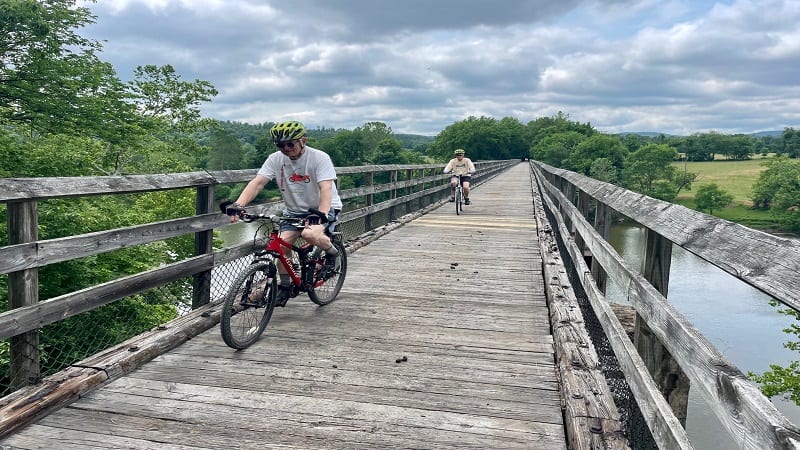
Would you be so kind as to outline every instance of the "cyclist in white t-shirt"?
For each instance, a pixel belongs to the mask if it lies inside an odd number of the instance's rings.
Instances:
[[[475,167],[471,159],[465,157],[465,151],[459,148],[454,151],[454,158],[449,161],[443,171],[444,174],[452,173],[451,182],[451,193],[450,202],[454,202],[454,194],[455,188],[459,181],[458,175],[461,175],[462,186],[464,195],[464,204],[469,205],[471,204],[469,197],[471,179],[471,175],[475,173]]]
[[[314,209],[327,214],[327,221],[332,224],[343,206],[334,181],[338,178],[331,159],[327,153],[306,145],[307,140],[306,131],[302,123],[295,121],[277,123],[270,131],[272,140],[279,150],[270,154],[254,178],[248,183],[235,202],[227,208],[242,208],[252,201],[270,180],[276,180],[286,206],[283,212],[283,217],[305,217],[309,215],[309,209]],[[317,224],[309,225],[300,230],[288,224],[281,225],[280,237],[288,242],[293,242],[299,237],[323,250],[330,256],[338,255],[338,251],[324,231],[326,224]],[[278,305],[285,304],[285,300],[289,298],[290,286],[290,278],[281,265],[278,265],[280,280],[278,294]],[[338,258],[326,258],[326,263],[335,266]],[[232,215],[232,221],[238,220],[238,216]]]

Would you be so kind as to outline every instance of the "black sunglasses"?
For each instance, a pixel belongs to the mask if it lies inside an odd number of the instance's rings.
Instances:
[[[287,147],[291,149],[294,148],[296,143],[293,141],[289,141],[287,142],[279,142],[275,144],[277,148],[281,149],[285,147]]]

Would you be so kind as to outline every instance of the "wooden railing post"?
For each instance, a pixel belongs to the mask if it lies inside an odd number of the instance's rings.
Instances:
[[[411,169],[406,169],[406,180],[412,180],[414,171]],[[411,185],[404,190],[406,195],[410,195],[414,193],[415,186]],[[403,213],[409,212],[412,208],[411,201],[405,205]],[[421,199],[417,198],[416,201],[417,209],[421,208]],[[396,216],[392,216],[389,220],[394,220]]]
[[[561,181],[561,191],[570,203],[574,205],[575,203],[575,197],[576,189],[574,185],[570,182],[562,178]],[[575,235],[575,227],[571,219],[568,214],[566,214],[567,209],[560,206],[560,213],[564,220],[565,224],[571,235]]]
[[[41,376],[39,348],[39,330],[32,330],[10,338],[10,354],[11,362],[10,373],[12,390],[38,382]],[[36,201],[8,202],[8,238],[11,245],[38,241],[38,205]],[[39,303],[38,267],[14,272],[8,273],[9,305],[9,310]]]
[[[368,172],[364,174],[364,186],[374,186],[374,172]],[[365,225],[365,231],[373,229],[373,218],[372,214],[369,214],[364,217]],[[373,205],[374,199],[374,195],[372,193],[365,195],[365,206],[369,206]]]
[[[211,296],[211,270],[207,270],[193,275],[192,286],[192,309],[196,309],[210,302]],[[210,186],[201,186],[196,189],[196,214],[200,215],[209,213],[213,210],[214,190],[213,184]],[[194,248],[195,256],[213,253],[213,230],[206,230],[204,231],[196,232],[194,238],[195,243]]]
[[[652,332],[645,321],[637,313],[634,331],[634,342],[638,351],[656,383],[672,408],[676,417],[685,428],[688,404],[689,380],[672,356]],[[665,297],[667,296],[671,261],[672,242],[650,229],[646,229],[646,235],[642,268],[642,276],[660,293]]]
[[[577,202],[576,206],[582,218],[588,220],[591,198],[590,196],[581,190],[578,190]],[[591,252],[587,249],[583,237],[573,229],[573,231],[575,238],[575,243],[583,256],[585,262],[589,265],[591,264],[592,256]]]
[[[393,186],[398,182],[399,176],[399,172],[397,169],[393,169],[390,173],[390,182]],[[397,205],[396,205],[389,208],[389,216],[387,221],[392,221],[397,215]],[[395,185],[389,192],[389,199],[393,199],[397,198],[398,194],[398,190]],[[404,212],[408,204],[403,204],[403,210]]]
[[[599,201],[596,202],[594,228],[605,241],[609,241],[612,217],[612,209],[607,205]],[[601,265],[593,258],[591,264],[591,272],[598,288],[602,293],[606,293],[607,276],[605,271]]]

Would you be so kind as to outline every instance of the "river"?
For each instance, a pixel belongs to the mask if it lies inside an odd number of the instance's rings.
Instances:
[[[783,344],[791,340],[791,336],[781,331],[796,322],[792,317],[777,313],[778,309],[769,304],[771,297],[763,293],[677,246],[673,246],[668,296],[669,301],[733,364],[746,374],[749,370],[760,374],[769,369],[770,363],[786,366],[792,361],[800,358],[798,353],[784,348]],[[698,449],[726,450],[740,446],[732,441],[704,400],[698,393],[691,390],[687,415],[687,432],[694,447]],[[629,224],[613,224],[611,232],[610,242],[621,256],[634,268],[640,268],[644,229],[638,226]],[[789,420],[796,424],[800,423],[800,408],[791,401],[773,397],[772,402]],[[628,305],[625,294],[617,285],[609,283],[606,296],[609,301]]]

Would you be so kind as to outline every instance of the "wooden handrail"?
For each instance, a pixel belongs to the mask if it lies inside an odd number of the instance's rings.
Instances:
[[[551,210],[560,222],[570,223],[594,259],[600,263],[606,274],[629,293],[629,300],[651,331],[675,359],[705,399],[728,432],[745,448],[797,448],[800,444],[800,429],[785,418],[748,378],[732,364],[654,287],[635,269],[629,266],[586,220],[583,214],[572,202],[578,192],[587,194],[597,202],[633,219],[686,249],[756,287],[766,286],[773,277],[782,285],[789,284],[787,268],[800,268],[800,246],[796,243],[642,195],[571,172],[534,162],[534,170],[551,204]],[[570,253],[580,271],[581,280],[606,334],[620,337],[611,342],[630,385],[637,388],[639,395],[635,398],[649,410],[647,395],[652,395],[652,380],[643,379],[640,355],[632,353],[632,347],[615,341],[622,339],[616,319],[600,304],[605,302],[602,292],[595,285],[591,270],[583,264],[583,251],[579,249],[565,226],[564,241],[570,243]],[[675,421],[662,411],[658,415],[645,417],[655,437],[662,437],[666,446],[675,445],[676,433],[665,434],[664,425]],[[768,244],[762,248],[747,247],[749,254],[745,256],[741,247],[736,250],[733,240],[736,235]],[[783,289],[770,289],[780,301],[790,305],[797,304],[797,291],[785,297]],[[763,270],[761,264],[777,256],[773,253],[782,245],[777,257],[783,258],[778,268]]]

